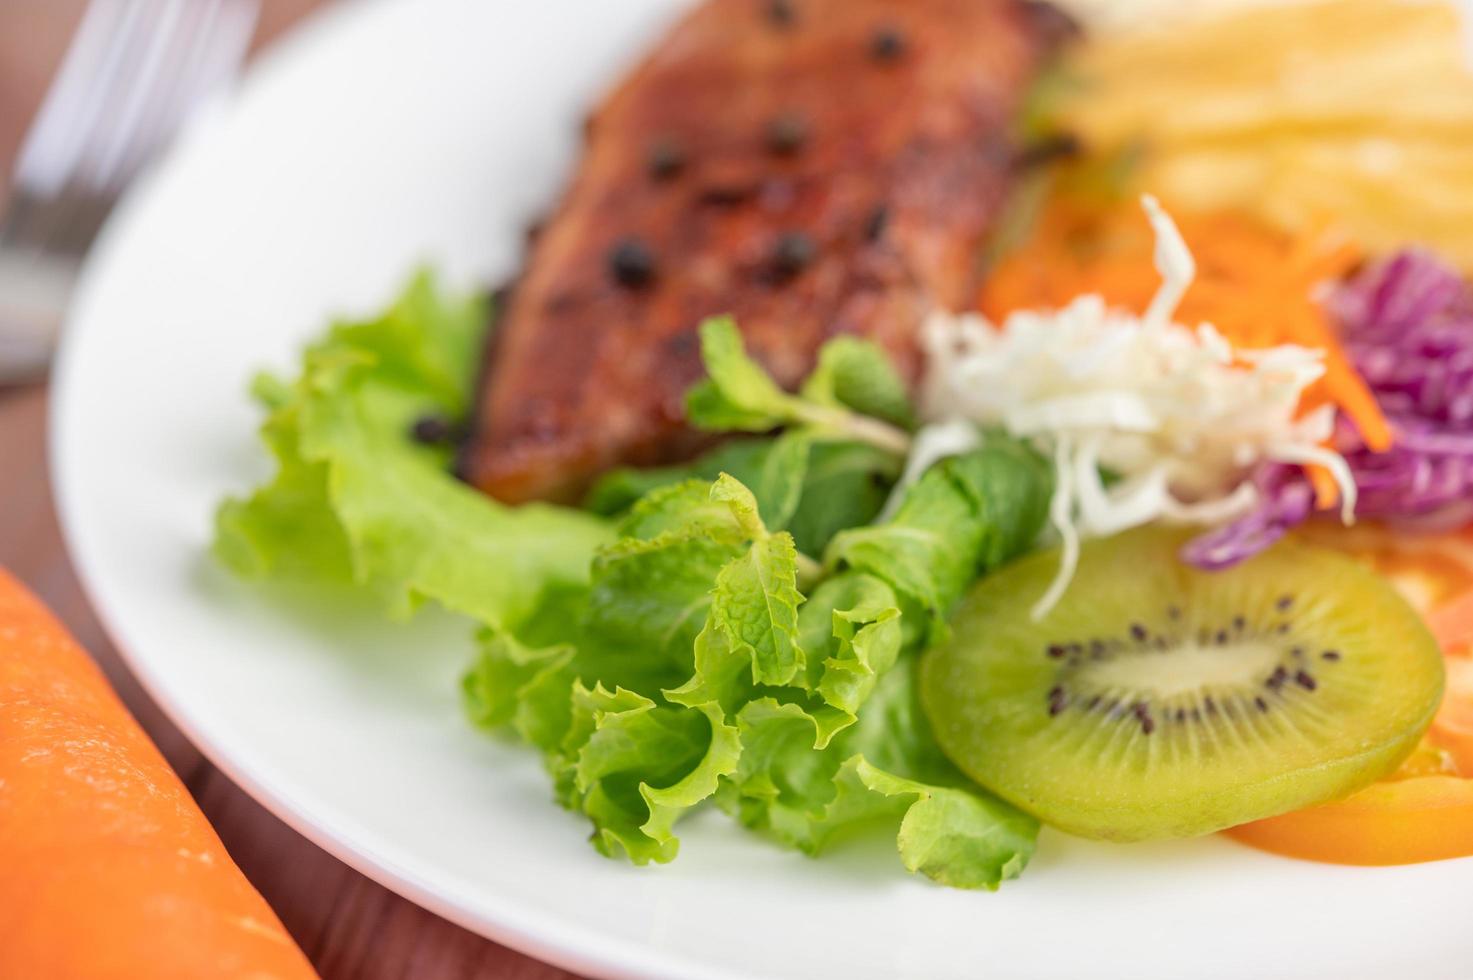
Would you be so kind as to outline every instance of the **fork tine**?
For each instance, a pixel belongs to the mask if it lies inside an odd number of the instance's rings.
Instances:
[[[146,101],[130,140],[119,150],[116,163],[117,179],[127,179],[141,166],[151,148],[170,132],[174,131],[199,104],[234,76],[244,57],[254,30],[259,7],[253,0],[195,0],[186,4],[176,43],[172,45],[150,98]]]
[[[14,174],[14,186],[39,197],[53,197],[72,178],[89,123],[97,116],[105,90],[98,78],[107,74],[105,68],[132,39],[126,6],[114,0],[93,0],[87,7],[73,41],[19,151]]]
[[[244,57],[259,12],[260,0],[90,0],[72,44],[18,155],[10,199],[0,217],[0,277],[6,277],[12,301],[21,295],[16,284],[32,285],[29,302],[0,307],[0,383],[28,375],[44,365],[80,261],[121,190],[154,149],[204,97],[234,75]]]
[[[152,99],[157,98],[161,72],[165,67],[175,45],[189,38],[181,31],[185,0],[131,0],[130,5],[142,23],[139,42],[130,48],[131,62],[119,65],[119,76],[112,87],[106,112],[96,120],[83,151],[80,174],[86,186],[102,190],[116,185],[119,158],[132,139],[139,117]]]
[[[203,97],[235,74],[248,46],[259,10],[259,0],[91,0],[78,35],[23,151],[10,210],[0,228],[0,240],[21,243],[32,249],[79,255],[91,241],[116,196],[157,145]]]

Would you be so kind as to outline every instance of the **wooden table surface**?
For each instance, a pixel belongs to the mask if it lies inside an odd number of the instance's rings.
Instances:
[[[87,602],[61,542],[45,460],[47,414],[46,387],[0,388],[0,562],[36,591],[102,665],[116,688],[188,786],[241,868],[273,907],[326,980],[436,980],[498,978],[513,980],[569,980],[573,975],[487,941],[445,921],[382,888],[325,853],[272,816],[207,762],[161,713],[127,671]],[[0,0],[0,193],[25,128],[83,7],[82,0]],[[318,0],[265,0],[261,30],[264,39],[284,29]]]

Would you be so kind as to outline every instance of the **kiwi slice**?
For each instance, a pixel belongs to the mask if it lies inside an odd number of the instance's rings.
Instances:
[[[1083,836],[1123,841],[1198,835],[1317,804],[1353,792],[1392,771],[1415,747],[1441,701],[1443,670],[1439,648],[1419,616],[1384,580],[1345,556],[1289,540],[1229,570],[1207,573],[1184,566],[1175,556],[1185,537],[1176,530],[1146,529],[1085,545],[1076,575],[1060,604],[1040,622],[1029,613],[1057,570],[1058,552],[1038,553],[981,581],[960,605],[950,638],[927,653],[922,664],[922,699],[942,749],[960,769],[987,788],[1056,827]]]

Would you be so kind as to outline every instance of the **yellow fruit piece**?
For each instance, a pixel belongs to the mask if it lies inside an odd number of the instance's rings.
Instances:
[[[1413,243],[1431,247],[1466,268],[1473,268],[1473,80],[1461,45],[1459,12],[1449,3],[1409,3],[1398,0],[1331,0],[1247,10],[1102,37],[1082,47],[1069,68],[1075,83],[1063,104],[1061,121],[1099,155],[1137,149],[1141,165],[1135,183],[1184,209],[1242,209],[1293,231],[1330,219],[1371,250],[1382,251]]]

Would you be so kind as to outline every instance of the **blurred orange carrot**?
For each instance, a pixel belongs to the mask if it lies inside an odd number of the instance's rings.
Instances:
[[[179,779],[112,691],[100,671],[64,629],[17,581],[0,569],[0,976],[57,980],[168,980],[172,978],[251,978],[255,980],[298,980],[316,975],[268,906],[242,875]]]

